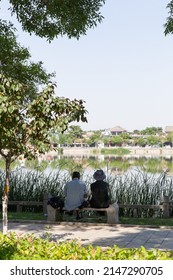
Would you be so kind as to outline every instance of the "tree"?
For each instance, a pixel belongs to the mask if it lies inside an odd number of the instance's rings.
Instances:
[[[6,78],[4,75],[0,74],[0,150],[0,154],[5,160],[5,184],[3,196],[3,232],[7,233],[7,215],[8,195],[9,189],[10,167],[11,163],[20,155],[22,155],[28,159],[36,158],[38,154],[42,154],[51,149],[52,148],[50,135],[55,129],[60,130],[63,132],[68,128],[69,124],[74,121],[78,121],[87,122],[86,115],[87,112],[84,107],[84,101],[75,99],[70,101],[68,98],[64,98],[56,97],[54,91],[55,85],[50,84],[40,92],[37,95],[33,100],[25,101],[25,92],[27,91],[27,87],[25,84],[21,84],[10,78]]]
[[[68,132],[69,134],[74,140],[78,138],[82,138],[83,131],[80,126],[76,125],[71,125],[69,128]]]
[[[125,145],[127,142],[128,144],[130,137],[129,133],[125,132],[120,134],[122,135],[121,136]]]
[[[146,139],[142,138],[144,137],[138,137],[140,138],[136,138],[134,142],[136,146],[137,145],[141,147],[145,147],[147,142]]]
[[[55,74],[48,74],[43,68],[43,63],[41,62],[35,63],[30,61],[31,56],[27,48],[21,46],[17,41],[15,34],[16,30],[12,24],[5,21],[0,20],[0,72],[4,74],[6,77],[10,77],[22,83],[27,84],[27,89],[26,96],[27,98],[35,95],[37,91],[38,85],[44,85],[48,83]]]
[[[114,146],[122,146],[123,142],[123,138],[119,135],[114,135],[116,136],[112,136],[110,140],[111,145]]]
[[[110,137],[103,137],[102,140],[105,146],[108,147],[110,146]]]
[[[163,133],[163,129],[160,127],[148,127],[140,132],[142,133],[140,134],[145,135],[151,135],[162,134]]]
[[[72,145],[73,144],[73,140],[68,133],[59,133],[59,138],[58,143],[61,145]]]
[[[136,128],[133,132],[133,134],[135,134],[140,135],[140,131],[137,129]]]
[[[168,15],[169,13],[169,15],[166,22],[164,26],[165,30],[164,31],[165,35],[172,34],[173,34],[173,0],[172,0],[168,3],[167,7],[169,10]]]
[[[0,142],[0,154],[4,157],[6,164],[6,175],[3,199],[3,231],[7,230],[7,211],[10,168],[11,162],[21,154],[29,159],[36,156],[39,153],[43,153],[51,148],[51,132],[57,130],[65,131],[70,123],[74,121],[86,121],[84,103],[82,100],[75,100],[71,101],[66,98],[56,98],[53,96],[54,92],[54,85],[50,84],[48,87],[44,88],[42,92],[38,92],[38,85],[46,85],[53,74],[47,74],[42,66],[42,62],[36,63],[29,62],[30,56],[29,51],[17,43],[14,33],[15,29],[12,25],[1,21],[0,24],[0,133],[1,137]],[[21,24],[24,31],[35,34],[50,41],[59,36],[67,35],[68,38],[75,38],[79,39],[81,35],[85,35],[88,28],[92,28],[102,21],[103,17],[100,12],[100,10],[106,0],[53,0],[49,1],[45,0],[9,0],[11,7],[11,13],[16,15],[18,20]]]
[[[94,131],[93,133],[87,141],[86,141],[89,146],[96,146],[98,142],[99,141],[101,136],[101,132],[99,131]]]
[[[55,37],[67,35],[69,39],[73,37],[78,38],[82,35],[85,35],[88,28],[93,28],[102,21],[103,17],[100,12],[101,8],[105,2],[105,0],[50,0],[52,1],[44,0],[9,0],[11,7],[12,15],[15,14],[18,20],[21,24],[24,31],[31,33],[35,33],[37,36],[46,38],[50,41],[54,39]]]
[[[147,144],[152,146],[157,145],[161,144],[160,143],[160,140],[158,136],[152,135],[151,135],[147,137]]]

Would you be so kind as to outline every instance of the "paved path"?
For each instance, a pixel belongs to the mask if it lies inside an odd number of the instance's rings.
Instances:
[[[104,247],[111,246],[115,244],[120,247],[129,248],[135,247],[136,248],[143,246],[147,249],[151,249],[155,248],[173,250],[173,227],[164,227],[156,228],[136,226],[115,225],[111,226],[103,224],[95,224],[73,223],[60,223],[55,224],[36,222],[31,221],[29,222],[9,222],[8,231],[14,231],[20,234],[29,233],[33,233],[41,237],[45,238],[46,236],[50,236],[50,240],[78,240],[84,245],[92,244],[94,246],[100,246]],[[0,229],[2,232],[2,223],[0,223]]]

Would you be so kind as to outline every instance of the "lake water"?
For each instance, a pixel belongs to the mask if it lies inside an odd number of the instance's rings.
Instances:
[[[142,156],[137,155],[135,156],[128,155],[122,156],[109,155],[95,154],[74,154],[72,155],[63,155],[55,154],[52,156],[48,156],[38,160],[32,161],[23,160],[17,161],[12,165],[12,169],[19,167],[30,169],[36,169],[48,173],[53,171],[57,172],[59,170],[70,171],[78,170],[83,173],[86,172],[91,174],[97,169],[102,169],[112,174],[118,175],[139,168],[149,173],[161,173],[167,169],[169,175],[173,177],[173,156],[167,155],[163,157],[159,156],[150,156],[152,155]],[[0,168],[4,169],[5,166],[3,161],[1,159],[0,164]]]
[[[140,169],[144,170],[149,173],[161,173],[166,170],[171,177],[173,174],[173,156],[159,157],[154,157],[146,156],[148,157],[138,156],[134,157],[130,156],[125,156],[103,155],[99,155],[70,155],[68,156],[60,155],[48,158],[47,160],[38,161],[27,161],[22,165],[27,168],[44,170],[47,172],[60,170],[69,171],[79,170],[81,172],[85,172],[90,173],[94,172],[94,170],[98,169],[102,169],[109,173],[117,175],[129,171],[140,168]]]

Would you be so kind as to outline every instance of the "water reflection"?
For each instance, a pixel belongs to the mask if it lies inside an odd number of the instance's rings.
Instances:
[[[120,156],[102,155],[98,155],[86,156],[88,155],[66,156],[61,155],[50,158],[46,160],[38,161],[26,161],[24,165],[28,168],[39,169],[42,171],[48,168],[53,170],[58,169],[72,171],[75,169],[80,171],[85,170],[91,171],[100,168],[105,169],[114,174],[118,175],[131,170],[135,168],[140,168],[145,171],[151,173],[160,173],[166,170],[169,172],[169,175],[173,175],[173,156],[159,157],[152,157],[148,156],[143,157],[135,156]]]
[[[81,172],[86,171],[91,171],[101,168],[106,170],[116,175],[122,174],[135,168],[139,168],[149,173],[161,173],[166,170],[168,171],[168,175],[173,175],[173,156],[157,157],[152,157],[148,155],[146,156],[132,156],[128,155],[124,156],[120,156],[106,155],[97,154],[95,155],[71,155],[69,156],[59,155],[44,157],[45,158],[30,161],[26,160],[18,160],[12,165],[12,169],[18,167],[30,169],[35,169],[40,171],[49,170],[53,171],[58,170],[65,170],[72,171],[75,169],[81,171]],[[6,168],[3,160],[0,160],[0,168],[2,169]]]

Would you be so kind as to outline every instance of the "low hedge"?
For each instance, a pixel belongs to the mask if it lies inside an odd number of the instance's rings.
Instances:
[[[168,251],[164,252],[160,250],[156,249],[152,250],[147,250],[143,247],[136,249],[126,249],[120,248],[115,245],[114,246],[103,249],[100,247],[94,247],[91,245],[83,246],[79,243],[74,241],[68,242],[58,242],[50,241],[50,238],[42,239],[30,234],[30,235],[17,236],[16,234],[12,233],[8,235],[4,235],[0,232],[0,260],[173,260],[173,251]]]

